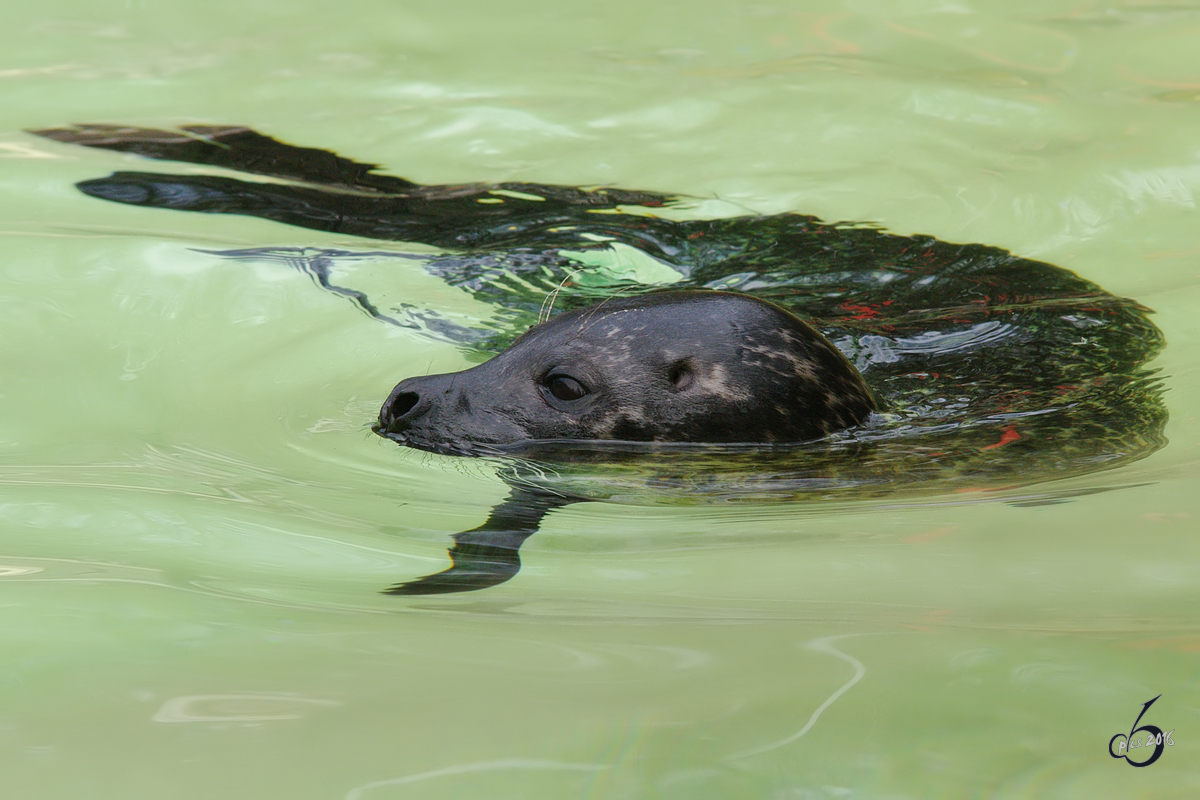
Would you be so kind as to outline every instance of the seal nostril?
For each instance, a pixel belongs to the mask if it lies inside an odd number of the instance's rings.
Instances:
[[[404,416],[416,406],[420,399],[418,394],[414,392],[402,392],[395,396],[390,403],[389,409],[392,419],[397,419]]]

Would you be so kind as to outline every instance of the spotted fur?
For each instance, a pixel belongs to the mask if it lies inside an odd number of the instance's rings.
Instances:
[[[785,309],[747,295],[690,289],[611,300],[566,313],[530,329],[507,350],[483,365],[458,373],[410,378],[397,385],[381,410],[376,432],[408,445],[437,452],[467,454],[549,440],[618,440],[644,442],[778,443],[812,440],[860,423],[877,407],[871,392],[850,362],[824,337]],[[566,377],[586,391],[581,397],[564,401],[548,387]]]

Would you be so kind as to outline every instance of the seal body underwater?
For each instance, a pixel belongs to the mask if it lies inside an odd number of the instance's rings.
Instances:
[[[322,150],[289,145],[242,126],[191,126],[175,131],[108,125],[84,125],[33,132],[60,142],[221,169],[220,174],[123,171],[77,184],[89,196],[152,209],[247,215],[319,231],[433,246],[438,254],[361,254],[297,247],[217,252],[230,260],[281,260],[377,320],[453,341],[492,360],[458,373],[409,378],[396,386],[380,411],[375,431],[406,446],[455,455],[521,454],[531,444],[563,463],[682,465],[686,472],[737,462],[724,451],[705,461],[687,447],[753,444],[742,462],[749,496],[847,498],[914,490],[937,492],[1029,484],[1119,467],[1163,447],[1166,410],[1151,361],[1165,342],[1144,308],[1064,269],[982,244],[957,244],[791,213],[714,219],[674,219],[658,211],[684,201],[660,192],[520,183],[423,185]],[[455,592],[494,586],[517,574],[520,545],[555,507],[616,494],[531,479],[518,468],[500,471],[512,491],[481,527],[454,535],[451,569],[389,588],[392,594]],[[498,327],[465,329],[403,301],[385,308],[365,292],[336,284],[338,259],[363,256],[420,259],[426,270],[501,311]],[[589,283],[591,265],[626,255],[668,276],[671,290],[620,277]],[[545,298],[563,286],[557,316],[537,325]],[[656,481],[699,494],[705,483],[688,478]],[[731,496],[728,483],[710,492],[723,500]]]

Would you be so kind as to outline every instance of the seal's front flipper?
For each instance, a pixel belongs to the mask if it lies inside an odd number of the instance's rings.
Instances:
[[[448,550],[453,564],[450,569],[391,587],[383,593],[395,595],[419,595],[452,593],[472,591],[498,585],[512,578],[520,569],[519,548],[526,539],[537,531],[541,520],[549,511],[573,503],[574,499],[514,487],[505,501],[495,507],[486,522],[478,528],[456,534],[454,546]]]
[[[422,595],[467,592],[491,587],[507,581],[520,570],[519,546],[530,533],[511,532],[510,541],[499,544],[491,542],[492,536],[484,536],[489,541],[474,541],[477,531],[470,531],[455,536],[456,543],[449,551],[453,566],[447,570],[393,586],[383,592],[392,595]]]
[[[176,131],[123,126],[88,124],[69,127],[28,131],[33,134],[61,142],[136,154],[147,158],[213,166],[253,174],[338,188],[395,193],[412,188],[417,185],[400,177],[372,174],[378,165],[359,163],[325,150],[298,147],[281,142],[244,126],[185,126]]]

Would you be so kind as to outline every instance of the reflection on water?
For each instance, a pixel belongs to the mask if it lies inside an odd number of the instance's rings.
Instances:
[[[165,702],[153,716],[151,721],[170,723],[255,723],[301,719],[317,707],[335,707],[342,704],[334,701],[289,696],[228,694],[224,695],[203,695],[175,697]]]
[[[41,567],[5,565],[0,565],[0,578],[7,578],[19,576],[35,574],[42,571]]]
[[[790,745],[808,733],[816,724],[822,713],[865,676],[867,669],[860,661],[836,648],[833,643],[844,636],[836,636],[811,641],[805,645],[808,649],[829,654],[849,663],[854,669],[854,674],[850,679],[814,710],[804,726],[795,733],[783,739],[755,748],[731,755],[728,759],[740,759],[763,754]]]
[[[512,770],[552,771],[572,771],[593,772],[609,768],[607,764],[587,764],[562,762],[539,759],[506,759],[493,761],[468,763],[370,783],[355,788],[345,795],[345,800],[357,800],[378,788],[407,785],[438,778],[452,778],[479,773],[487,774],[490,781],[494,781],[494,774]]]

